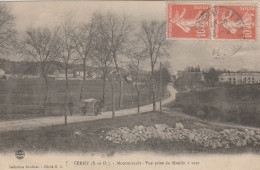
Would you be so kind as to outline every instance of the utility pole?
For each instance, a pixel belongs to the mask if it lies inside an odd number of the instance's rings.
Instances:
[[[162,67],[161,69],[162,65],[161,67],[161,61],[160,63],[160,113],[162,110]]]

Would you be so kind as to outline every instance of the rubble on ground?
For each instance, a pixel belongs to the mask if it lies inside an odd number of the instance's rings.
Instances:
[[[194,122],[194,125],[204,127],[208,126],[206,125],[198,122]]]
[[[184,129],[184,127],[182,123],[176,123],[175,128],[180,129]]]
[[[177,122],[174,129],[165,124],[155,124],[155,126],[143,127],[145,126],[135,126],[134,128],[130,129],[126,127],[121,127],[117,129],[111,130],[105,133],[103,138],[114,143],[120,144],[127,143],[134,143],[143,142],[149,139],[154,138],[165,139],[180,142],[184,141],[189,142],[195,144],[199,146],[207,147],[215,149],[216,148],[222,148],[241,147],[249,145],[260,146],[260,131],[250,130],[246,129],[242,131],[235,129],[226,129],[218,132],[204,127],[197,130],[193,129],[194,130],[189,130],[184,128],[183,124]]]

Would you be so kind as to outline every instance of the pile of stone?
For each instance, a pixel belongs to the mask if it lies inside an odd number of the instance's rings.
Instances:
[[[221,148],[240,147],[249,145],[260,146],[260,131],[248,130],[240,131],[236,129],[226,129],[219,132],[205,128],[204,127],[197,130],[194,129],[192,130],[185,129],[181,123],[176,123],[176,127],[172,128],[164,124],[157,124],[154,126],[145,127],[143,126],[135,126],[134,128],[130,129],[126,127],[123,127],[106,132],[103,138],[114,143],[120,144],[127,143],[136,143],[146,141],[147,139],[154,138],[165,139],[175,141],[184,141],[189,142],[195,144],[199,146],[215,148]]]

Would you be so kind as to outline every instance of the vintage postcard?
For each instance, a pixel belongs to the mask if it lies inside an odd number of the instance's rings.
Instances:
[[[256,170],[260,169],[260,76],[259,7],[259,1],[86,1],[1,1],[0,6],[0,170],[19,170],[23,169],[38,170],[55,169],[65,170],[102,169],[167,170],[177,169],[194,170],[223,169]]]

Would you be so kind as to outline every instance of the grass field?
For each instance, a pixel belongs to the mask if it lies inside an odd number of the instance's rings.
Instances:
[[[59,80],[60,81],[50,80],[49,87],[47,113],[46,115],[41,114],[42,112],[42,108],[44,89],[44,82],[40,79],[34,79],[30,80],[4,80],[0,81],[0,120],[5,120],[14,119],[35,117],[44,116],[55,116],[64,114],[64,101],[65,81]],[[102,98],[102,86],[103,82],[100,78],[95,80],[87,80],[85,85],[86,93],[84,94],[84,98]],[[124,91],[123,108],[127,108],[136,107],[136,91],[130,84],[124,83]],[[72,96],[75,107],[75,113],[80,112],[79,107],[79,98],[81,86],[82,81],[78,80],[69,81],[70,95]],[[111,89],[109,84],[107,81],[105,92],[105,106],[107,110],[111,110]],[[147,96],[147,90],[143,90],[141,96],[141,105],[151,103],[151,94],[149,90]],[[115,90],[115,101],[116,109],[119,109],[119,87],[117,83]]]
[[[172,107],[177,107],[182,108],[185,113],[205,119],[218,120],[218,121],[229,122],[245,125],[260,127],[260,90],[259,85],[251,85],[249,86],[220,87],[220,88],[197,91],[186,92],[178,94],[175,102]]]
[[[181,115],[171,115],[155,112],[157,113],[144,113],[130,116],[118,117],[114,119],[99,120],[90,122],[86,122],[70,124],[66,127],[62,125],[40,128],[35,130],[6,132],[0,134],[0,148],[1,152],[12,152],[18,149],[21,149],[25,151],[38,152],[53,152],[57,151],[62,152],[81,152],[85,153],[94,152],[100,152],[110,154],[117,152],[127,152],[144,151],[161,152],[170,154],[189,153],[243,153],[248,152],[259,153],[260,149],[259,147],[250,147],[252,146],[226,149],[212,149],[199,146],[186,142],[179,142],[153,138],[143,142],[139,142],[135,144],[117,144],[106,141],[100,138],[100,133],[121,127],[125,127],[132,128],[137,125],[148,126],[153,126],[156,124],[166,124],[170,127],[174,127],[176,123],[180,122],[184,125],[185,129],[197,129],[202,128],[194,122],[202,122],[199,120],[194,118]],[[204,122],[208,129],[211,129],[217,131],[223,130],[223,127],[212,125],[208,125]],[[83,134],[75,137],[73,133],[79,131]]]

